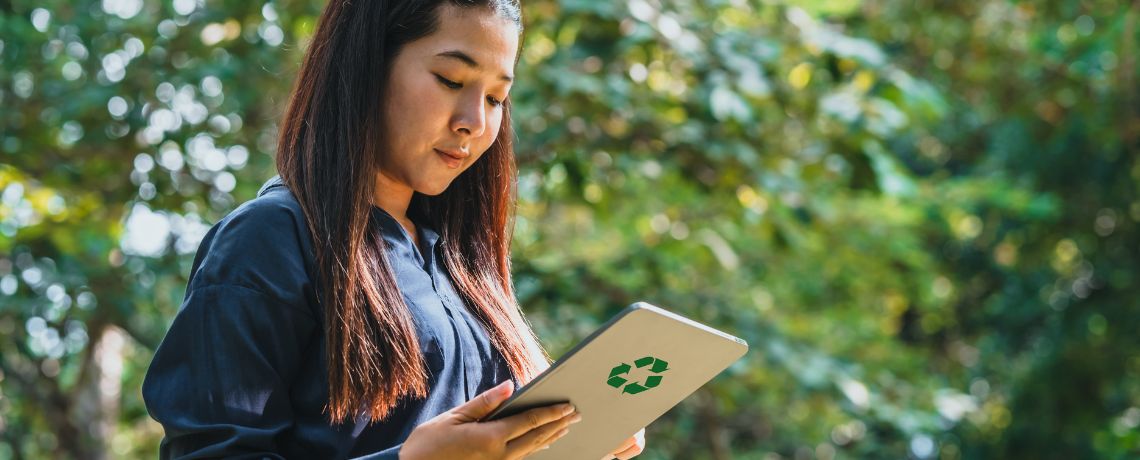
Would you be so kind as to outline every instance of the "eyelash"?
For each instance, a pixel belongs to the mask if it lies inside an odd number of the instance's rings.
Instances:
[[[463,84],[449,80],[437,74],[435,76],[439,82],[449,89],[461,89]],[[488,102],[492,104],[492,106],[500,106],[503,102],[493,97],[488,96]]]

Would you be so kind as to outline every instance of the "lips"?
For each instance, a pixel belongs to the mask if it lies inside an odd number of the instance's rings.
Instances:
[[[436,148],[435,151],[449,168],[457,168],[462,165],[463,161],[470,156],[470,153],[462,150],[454,149],[442,149]]]

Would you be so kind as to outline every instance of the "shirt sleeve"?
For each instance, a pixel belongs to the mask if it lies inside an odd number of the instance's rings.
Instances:
[[[161,458],[245,457],[258,458],[281,458],[279,442],[292,426],[293,415],[288,386],[298,371],[301,353],[316,331],[317,324],[306,307],[286,303],[253,288],[235,285],[207,285],[190,290],[164,341],[156,351],[142,388],[147,410],[167,431],[160,449]]]

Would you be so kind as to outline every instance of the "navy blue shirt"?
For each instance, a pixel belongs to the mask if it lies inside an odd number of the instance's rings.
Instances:
[[[371,210],[388,247],[387,258],[412,317],[429,372],[429,395],[424,399],[404,398],[385,420],[372,422],[365,414],[352,421],[332,426],[323,410],[329,398],[322,311],[318,304],[311,239],[299,203],[277,176],[265,184],[254,199],[241,205],[211,228],[202,241],[195,258],[183,304],[155,355],[141,389],[148,412],[166,429],[160,449],[161,458],[241,457],[260,458],[338,458],[396,459],[400,445],[417,425],[468,400],[507,379],[515,380],[504,358],[492,345],[482,324],[469,313],[442,263],[439,234],[417,221],[421,249],[417,247],[404,228],[378,206]]]

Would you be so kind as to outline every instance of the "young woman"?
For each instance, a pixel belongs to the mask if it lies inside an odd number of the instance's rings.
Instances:
[[[149,413],[165,427],[162,458],[242,457],[259,458],[519,459],[556,441],[580,417],[568,404],[541,408],[494,422],[477,422],[550,362],[515,302],[508,260],[515,177],[508,100],[521,30],[520,12],[515,0],[358,0],[330,2],[321,16],[281,126],[277,165],[280,175],[266,183],[256,197],[224,218],[205,236],[195,259],[182,308],[154,357],[142,389]],[[613,452],[620,459],[640,454],[644,444],[640,433]]]

